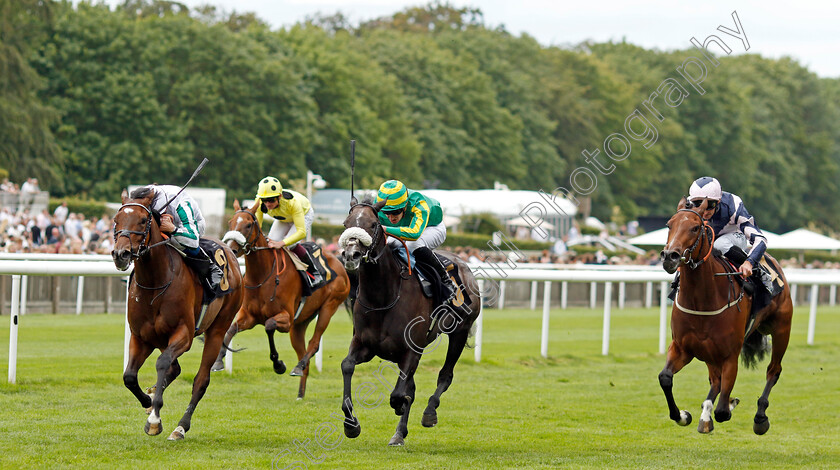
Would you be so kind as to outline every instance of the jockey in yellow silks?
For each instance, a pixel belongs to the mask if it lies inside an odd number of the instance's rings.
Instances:
[[[258,225],[261,227],[265,213],[275,219],[267,235],[268,247],[278,249],[286,247],[297,255],[299,259],[305,263],[311,264],[308,254],[300,242],[304,241],[312,226],[315,216],[309,200],[300,193],[283,188],[279,180],[275,177],[267,176],[260,181],[256,197],[257,209],[256,214]]]

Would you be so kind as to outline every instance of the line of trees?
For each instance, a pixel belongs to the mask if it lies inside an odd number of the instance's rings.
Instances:
[[[623,129],[625,119],[693,51],[654,52],[626,43],[581,44],[574,48],[546,47],[527,35],[515,37],[500,27],[486,26],[479,10],[432,4],[353,26],[341,15],[315,17],[287,29],[273,30],[253,14],[221,13],[209,6],[191,10],[171,1],[129,0],[112,11],[107,5],[48,0],[0,0],[0,164],[17,180],[36,175],[51,193],[114,200],[126,184],[183,182],[203,155],[213,162],[203,172],[200,185],[225,187],[232,198],[251,195],[259,178],[270,173],[284,179],[301,178],[309,168],[325,177],[331,187],[349,187],[348,140],[357,139],[357,185],[373,187],[388,178],[402,178],[411,187],[486,188],[498,180],[513,188],[550,190],[567,185],[570,171],[584,163],[581,151],[599,148],[606,137]],[[669,215],[695,176],[717,175],[726,189],[741,195],[764,229],[783,230],[809,224],[840,231],[840,80],[820,78],[791,59],[772,60],[753,55],[725,57],[703,84],[707,94],[686,99],[678,108],[659,109],[666,118],[658,127],[658,143],[647,150],[635,145],[632,158],[617,163],[615,173],[600,177],[591,201],[594,216]]]

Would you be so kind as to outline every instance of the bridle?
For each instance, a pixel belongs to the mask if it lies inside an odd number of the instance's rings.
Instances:
[[[385,246],[376,253],[371,253],[379,242],[380,238],[385,236],[385,233],[381,223],[377,220],[375,225],[374,232],[371,237],[371,242],[363,254],[361,260],[366,263],[376,264],[381,257],[386,251]],[[376,215],[376,209],[371,203],[362,202],[351,207],[350,213],[357,206],[359,205],[371,208]],[[352,244],[357,242],[348,242]]]
[[[148,216],[146,222],[144,231],[128,230],[124,229],[120,230],[115,230],[114,235],[114,242],[116,243],[120,237],[126,237],[129,241],[129,252],[132,260],[140,258],[144,256],[152,249],[160,245],[168,243],[170,239],[166,239],[160,242],[151,245],[147,245],[149,241],[151,229],[151,224],[153,215],[151,210],[145,205],[137,203],[126,203],[121,206],[118,213],[125,208],[134,206],[142,208],[146,211]],[[143,235],[143,240],[139,245],[137,251],[133,251],[133,244],[131,239],[131,235]]]
[[[371,242],[362,256],[361,261],[371,264],[377,264],[378,261],[387,250],[387,244],[383,243],[383,246],[378,253],[371,253],[378,244],[380,239],[385,237],[385,233],[381,223],[377,219],[373,235],[371,237]],[[355,301],[365,309],[367,314],[373,311],[378,311],[389,310],[395,306],[401,297],[401,288],[402,282],[405,278],[401,272],[399,284],[397,288],[398,293],[394,300],[388,305],[381,307],[374,307],[366,305],[361,299],[361,294]],[[371,203],[362,202],[354,205],[350,210],[351,213],[356,206],[361,205],[371,208],[376,215],[376,209]],[[350,240],[348,244],[357,244],[359,240]]]
[[[255,236],[253,241],[251,241],[252,235],[254,234],[254,230],[259,224],[256,215],[248,210],[240,209],[233,214],[235,216],[240,213],[246,213],[253,219],[253,223],[247,234],[243,234],[247,242],[241,247],[245,256],[249,255],[251,252],[256,251],[270,249],[270,247],[266,246],[260,247],[254,246],[257,241],[257,236]],[[262,233],[260,229],[259,231],[260,235]]]
[[[705,262],[710,256],[712,252],[714,241],[714,229],[708,224],[708,220],[702,217],[702,215],[693,209],[679,209],[678,212],[689,212],[698,216],[701,220],[701,225],[702,231],[698,235],[696,239],[690,248],[686,249],[680,259],[682,263],[686,264],[690,269],[694,270]],[[708,252],[703,258],[698,261],[692,257],[694,252],[699,246],[704,236],[705,235],[709,243],[709,248]]]

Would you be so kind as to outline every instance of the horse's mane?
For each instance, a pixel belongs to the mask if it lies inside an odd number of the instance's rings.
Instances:
[[[160,225],[160,212],[151,207],[153,201],[156,194],[152,188],[152,185],[148,185],[136,189],[129,194],[129,198],[136,201],[142,199],[149,199],[149,207],[150,211],[158,225]]]

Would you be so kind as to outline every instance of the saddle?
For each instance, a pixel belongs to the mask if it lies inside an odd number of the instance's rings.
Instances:
[[[444,286],[443,282],[435,268],[419,260],[412,259],[416,262],[413,267],[417,272],[416,278],[420,284],[425,297],[432,299],[435,308],[443,304],[449,298],[450,293]],[[452,302],[452,306],[457,307],[473,304],[470,297],[462,287],[463,282],[456,264],[448,258],[434,251],[435,256],[453,281],[458,290]],[[401,249],[398,258],[401,264],[407,265],[403,252]]]
[[[302,280],[304,290],[303,295],[308,297],[313,292],[329,283],[338,276],[329,266],[326,260],[323,256],[322,248],[317,244],[313,242],[301,242],[300,244],[304,249],[308,259],[299,260],[308,266],[305,270],[298,270]],[[290,251],[290,254],[299,259],[297,255]]]
[[[764,254],[759,263],[753,271],[753,275],[746,279],[739,275],[730,276],[743,287],[745,295],[752,298],[751,309],[747,325],[748,332],[755,319],[756,314],[770,304],[774,298],[782,292],[784,285],[778,264],[771,263]],[[728,259],[715,249],[712,255],[721,261],[728,273],[738,273],[739,265]],[[770,274],[773,284],[773,292],[768,291],[760,279],[760,269],[763,269]],[[667,297],[674,302],[679,286],[679,271],[671,285],[672,290]]]

